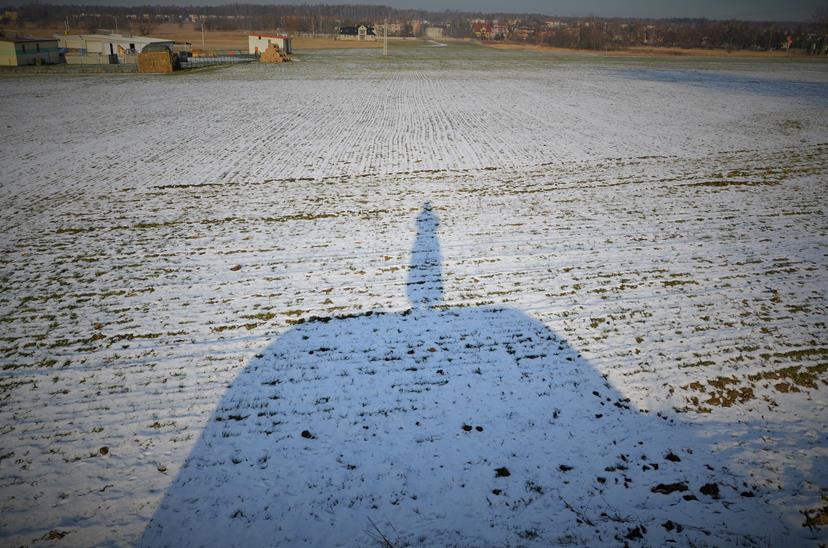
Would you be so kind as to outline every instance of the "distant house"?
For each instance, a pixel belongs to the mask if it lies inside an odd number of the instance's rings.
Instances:
[[[62,61],[57,39],[22,36],[12,36],[0,35],[0,65],[7,66],[19,66],[41,64],[56,64]]]
[[[444,30],[442,27],[431,26],[427,28],[426,27],[425,36],[430,39],[439,39],[443,38]]]
[[[403,28],[403,24],[398,22],[387,23],[387,31],[389,36],[399,36],[402,32]],[[375,29],[375,35],[382,36],[385,24],[379,24]]]
[[[137,63],[137,55],[148,45],[152,43],[160,43],[168,45],[172,49],[176,46],[173,40],[143,36],[126,36],[119,34],[97,34],[63,35],[57,34],[55,36],[61,48],[65,48],[65,55],[67,64],[104,64]]]
[[[472,23],[472,33],[478,38],[484,40],[488,40],[492,38],[492,23],[485,21],[476,21]]]
[[[376,41],[377,37],[373,26],[360,25],[358,26],[348,26],[340,27],[339,32],[338,39],[343,40],[374,41]]]
[[[505,38],[509,33],[509,28],[507,24],[500,22],[493,22],[492,27],[492,35],[496,40],[498,36],[501,38]]]
[[[271,43],[275,44],[284,54],[292,54],[292,42],[290,37],[286,35],[248,35],[249,53],[252,54],[260,55],[266,51]]]

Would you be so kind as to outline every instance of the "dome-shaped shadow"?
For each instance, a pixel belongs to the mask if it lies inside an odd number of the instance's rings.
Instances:
[[[427,203],[419,216],[408,286],[411,311],[315,319],[289,330],[261,352],[231,384],[139,542],[148,546],[182,546],[367,545],[383,534],[393,543],[423,545],[499,545],[527,543],[617,543],[642,537],[656,545],[667,541],[717,543],[757,532],[764,518],[751,499],[738,497],[741,486],[710,454],[688,453],[687,433],[657,417],[639,413],[565,340],[528,315],[509,308],[446,308],[441,306],[442,282],[436,217]]]

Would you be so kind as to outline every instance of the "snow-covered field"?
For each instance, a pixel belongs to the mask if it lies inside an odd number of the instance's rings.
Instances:
[[[0,289],[0,545],[372,545],[386,538],[395,545],[530,545],[575,544],[817,545],[828,541],[828,326],[828,191],[828,63],[790,60],[610,59],[423,44],[394,50],[389,60],[372,50],[307,53],[288,66],[247,65],[175,76],[0,77]]]

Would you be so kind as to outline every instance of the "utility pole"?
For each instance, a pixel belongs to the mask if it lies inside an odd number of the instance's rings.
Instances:
[[[384,36],[383,55],[386,56],[388,55],[388,20],[387,17],[384,21]]]
[[[205,43],[204,24],[204,20],[201,16],[200,20],[202,39],[202,49],[206,49],[205,47]]]
[[[115,24],[115,33],[118,34],[118,21],[117,16],[113,16]]]

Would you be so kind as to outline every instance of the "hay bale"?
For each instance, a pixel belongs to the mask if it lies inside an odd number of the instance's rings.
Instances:
[[[289,59],[286,54],[284,54],[276,44],[270,43],[268,47],[261,55],[259,59],[261,63],[279,63],[289,61]]]
[[[140,73],[171,73],[174,69],[174,61],[172,53],[168,51],[153,51],[139,54],[138,59],[138,68]]]

